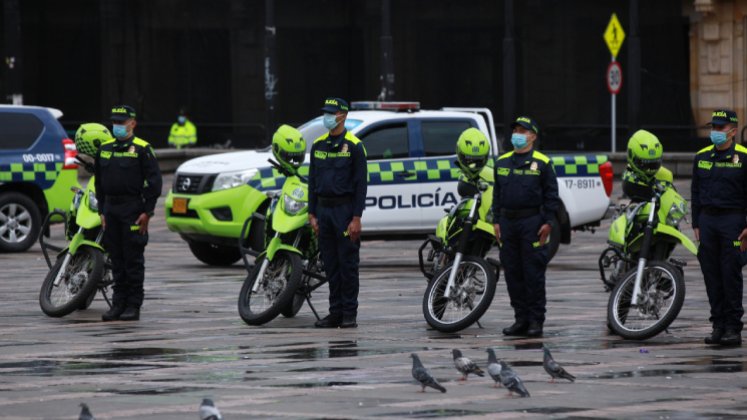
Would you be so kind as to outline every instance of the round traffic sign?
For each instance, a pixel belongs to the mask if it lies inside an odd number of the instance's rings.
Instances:
[[[611,61],[607,69],[606,75],[606,79],[607,87],[610,93],[615,95],[619,93],[622,85],[623,77],[622,70],[619,62]]]

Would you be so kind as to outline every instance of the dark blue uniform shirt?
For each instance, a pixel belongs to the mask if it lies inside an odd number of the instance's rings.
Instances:
[[[346,130],[338,136],[331,136],[327,133],[314,141],[311,150],[311,159],[309,171],[309,213],[316,214],[318,197],[336,198],[349,196],[353,205],[353,216],[361,217],[364,209],[367,189],[367,169],[366,152],[362,142]]]
[[[533,150],[527,153],[519,154],[512,151],[501,156],[496,160],[493,205],[494,220],[498,220],[502,210],[539,209],[543,219],[548,223],[552,222],[561,203],[559,198],[556,175],[549,158],[541,153]]]
[[[720,209],[732,209],[736,211],[745,211],[747,207],[747,148],[734,142],[728,150],[719,151],[712,145],[702,149],[695,156],[691,189],[692,195],[691,204],[693,216],[692,223],[694,229],[698,227],[700,213],[703,208],[708,207]]]

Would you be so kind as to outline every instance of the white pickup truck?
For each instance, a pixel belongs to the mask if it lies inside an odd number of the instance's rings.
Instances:
[[[444,210],[458,201],[457,189],[458,169],[454,166],[456,140],[461,132],[470,127],[478,128],[491,138],[493,156],[500,154],[491,114],[488,109],[468,108],[446,108],[439,110],[420,110],[417,103],[354,102],[346,122],[347,129],[363,141],[367,151],[369,183],[363,222],[363,237],[420,235],[433,232]],[[220,265],[231,264],[239,260],[238,239],[244,221],[255,211],[263,211],[267,203],[265,191],[281,188],[283,177],[268,164],[272,152],[268,149],[234,152],[195,158],[184,163],[176,171],[173,187],[164,203],[167,226],[187,241],[194,255],[206,264]],[[613,177],[612,166],[606,155],[550,155],[558,177],[559,194],[563,203],[551,248],[553,255],[559,243],[570,243],[571,230],[597,226],[609,208]],[[299,127],[310,148],[312,141],[325,132],[320,116]],[[249,236],[258,234],[250,229]]]

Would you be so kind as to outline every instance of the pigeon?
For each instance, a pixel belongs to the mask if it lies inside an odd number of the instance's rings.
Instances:
[[[79,416],[79,420],[95,420],[95,418],[92,414],[87,404],[86,403],[80,403],[81,411]]]
[[[456,368],[462,375],[461,381],[466,381],[469,374],[472,373],[482,377],[484,376],[484,372],[472,361],[468,358],[463,356],[462,355],[461,351],[457,349],[452,349],[454,363]]]
[[[223,418],[221,414],[210,398],[204,398],[199,408],[199,412],[200,420],[222,420]]]
[[[509,390],[509,397],[515,392],[522,398],[531,396],[525,387],[521,379],[511,368],[507,363],[500,361],[501,371],[500,370],[501,381],[502,385]]]
[[[495,382],[493,387],[501,387],[501,377],[500,379],[501,366],[498,362],[494,351],[491,347],[487,349],[488,356],[488,360],[487,371],[490,376]]]
[[[569,373],[553,359],[549,349],[545,346],[543,346],[544,355],[543,360],[543,366],[546,372],[551,376],[551,380],[548,382],[554,383],[556,378],[566,379],[572,382],[575,382],[575,377]]]
[[[445,393],[446,389],[441,385],[437,381],[431,374],[429,370],[423,366],[417,354],[413,353],[409,356],[413,359],[412,374],[413,378],[417,380],[421,385],[421,392],[425,392],[425,388],[428,386]]]

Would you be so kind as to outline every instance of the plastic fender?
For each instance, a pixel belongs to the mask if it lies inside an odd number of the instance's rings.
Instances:
[[[99,244],[93,241],[85,239],[83,235],[77,234],[73,236],[73,237],[67,249],[73,256],[81,246],[89,246],[93,248],[99,249],[100,251],[105,252],[104,248]]]
[[[659,224],[656,230],[656,233],[659,233],[674,237],[684,245],[693,255],[697,255],[698,252],[697,247],[689,238],[681,232],[675,228],[669,225]]]
[[[447,240],[448,228],[448,215],[440,219],[436,228],[435,235],[445,244]]]
[[[614,220],[610,227],[608,238],[608,242],[620,245],[625,245],[625,238],[627,231],[627,222],[625,214],[622,214]]]
[[[272,261],[277,251],[281,250],[285,250],[291,252],[293,252],[297,254],[302,255],[301,251],[291,246],[282,243],[279,237],[273,237],[267,247],[266,252],[267,260]]]
[[[473,228],[473,230],[481,230],[489,234],[490,235],[495,235],[495,229],[493,225],[483,220],[478,220],[476,224]]]
[[[100,215],[89,207],[89,194],[93,192],[93,188],[86,188],[79,207],[77,211],[76,222],[79,226],[89,230],[95,229],[101,225],[101,219]]]

